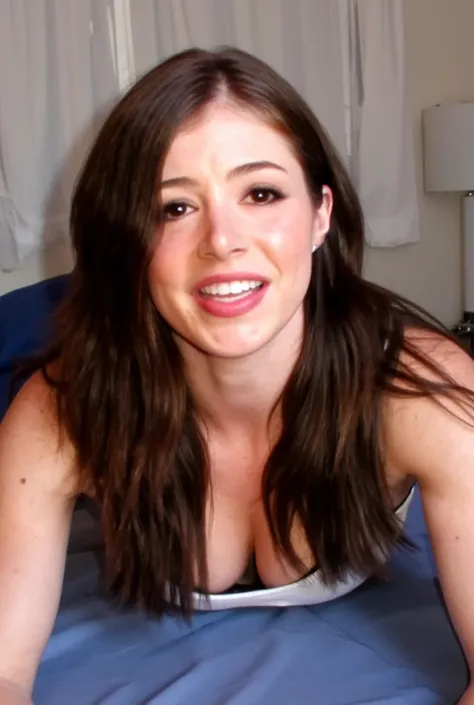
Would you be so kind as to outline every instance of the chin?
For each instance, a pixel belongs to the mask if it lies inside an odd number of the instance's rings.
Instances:
[[[222,325],[199,325],[190,330],[175,330],[176,342],[185,356],[187,348],[190,355],[201,354],[211,358],[226,360],[237,360],[268,351],[272,356],[272,360],[278,354],[276,348],[286,357],[289,351],[294,350],[295,344],[299,344],[301,339],[302,318],[294,314],[298,312],[290,312],[289,317],[275,316],[260,317],[259,321],[248,322],[233,320],[232,325],[229,319]]]
[[[218,344],[208,344],[201,347],[202,351],[210,357],[229,360],[236,360],[248,357],[264,349],[269,344],[270,340],[266,339],[264,340],[253,340],[248,342],[242,341],[234,341],[222,342]]]
[[[201,335],[195,335],[187,339],[187,344],[192,346],[194,350],[207,356],[212,358],[229,360],[245,358],[263,350],[270,345],[278,331],[264,330],[260,328],[251,335],[235,335],[235,333],[229,330],[225,332],[221,331],[217,335],[211,331],[206,331]]]

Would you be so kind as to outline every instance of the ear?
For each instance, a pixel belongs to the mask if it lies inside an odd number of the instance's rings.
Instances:
[[[312,245],[313,243],[313,252],[322,245],[330,228],[333,203],[333,195],[331,189],[327,186],[322,186],[322,198],[320,204],[314,213],[313,230]]]

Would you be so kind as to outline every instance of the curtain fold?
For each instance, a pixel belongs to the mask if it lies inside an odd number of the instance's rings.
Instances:
[[[0,23],[0,268],[5,271],[16,269],[29,254],[58,239],[67,237],[71,190],[101,112],[117,93],[119,86],[109,28],[113,9],[113,0],[34,0],[2,0]]]
[[[194,46],[210,49],[223,45],[235,46],[254,54],[270,64],[301,92],[323,123],[346,160],[347,156],[344,121],[341,41],[338,6],[333,0],[230,0],[134,0],[130,3],[136,75],[141,75],[149,68],[172,54]]]
[[[192,46],[211,48],[222,45],[239,46],[268,62],[300,91],[332,137],[344,161],[348,162],[347,117],[350,112],[350,165],[361,196],[367,220],[367,241],[373,245],[389,246],[417,240],[417,217],[410,121],[407,116],[401,0],[191,0],[17,0],[1,0],[0,14],[0,269],[7,271],[19,267],[26,256],[59,238],[67,238],[71,191],[82,161],[105,112],[120,93],[149,68],[170,55]],[[344,105],[343,41],[347,41],[351,106]],[[347,32],[341,39],[340,3],[348,3]]]
[[[348,0],[349,53],[351,126],[351,171],[361,199],[366,219],[366,241],[371,247],[391,247],[419,241],[419,218],[414,157],[412,122],[406,75],[402,0]]]

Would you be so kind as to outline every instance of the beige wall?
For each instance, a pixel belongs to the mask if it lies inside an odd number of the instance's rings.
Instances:
[[[461,279],[461,248],[460,199],[455,196],[424,195],[423,191],[422,166],[421,109],[440,102],[467,100],[474,101],[474,0],[404,0],[406,49],[414,122],[414,130],[420,212],[421,241],[417,244],[386,250],[366,248],[366,275],[370,278],[409,297],[448,324],[455,323],[462,309]]]
[[[457,197],[424,195],[422,182],[421,109],[430,105],[448,100],[474,100],[474,0],[404,0],[408,72],[411,85],[421,222],[421,241],[413,245],[385,250],[368,248],[366,256],[366,273],[368,277],[413,299],[448,324],[455,323],[461,311],[460,254],[460,203]],[[0,273],[0,293],[67,270],[72,262],[66,247],[54,247],[39,258],[32,258],[20,271],[7,274]]]

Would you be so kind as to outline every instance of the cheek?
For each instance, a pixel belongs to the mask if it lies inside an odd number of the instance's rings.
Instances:
[[[166,286],[166,272],[167,270],[163,263],[161,256],[155,253],[150,263],[148,270],[148,284],[153,297],[164,282]]]
[[[180,264],[183,260],[184,243],[177,238],[170,238],[163,236],[157,245],[150,263],[148,274],[150,285],[155,287],[160,286],[166,287],[175,284],[181,278],[180,273]]]
[[[157,247],[150,263],[148,270],[148,284],[151,297],[157,309],[162,313],[167,306],[167,301],[171,293],[178,285],[180,277],[178,268],[176,266],[177,259],[171,248],[164,243],[160,243]]]
[[[312,225],[310,220],[304,212],[299,212],[296,208],[289,212],[275,215],[269,218],[265,224],[264,233],[265,244],[268,248],[269,255],[286,262],[304,262],[308,257],[311,249],[312,235]]]

